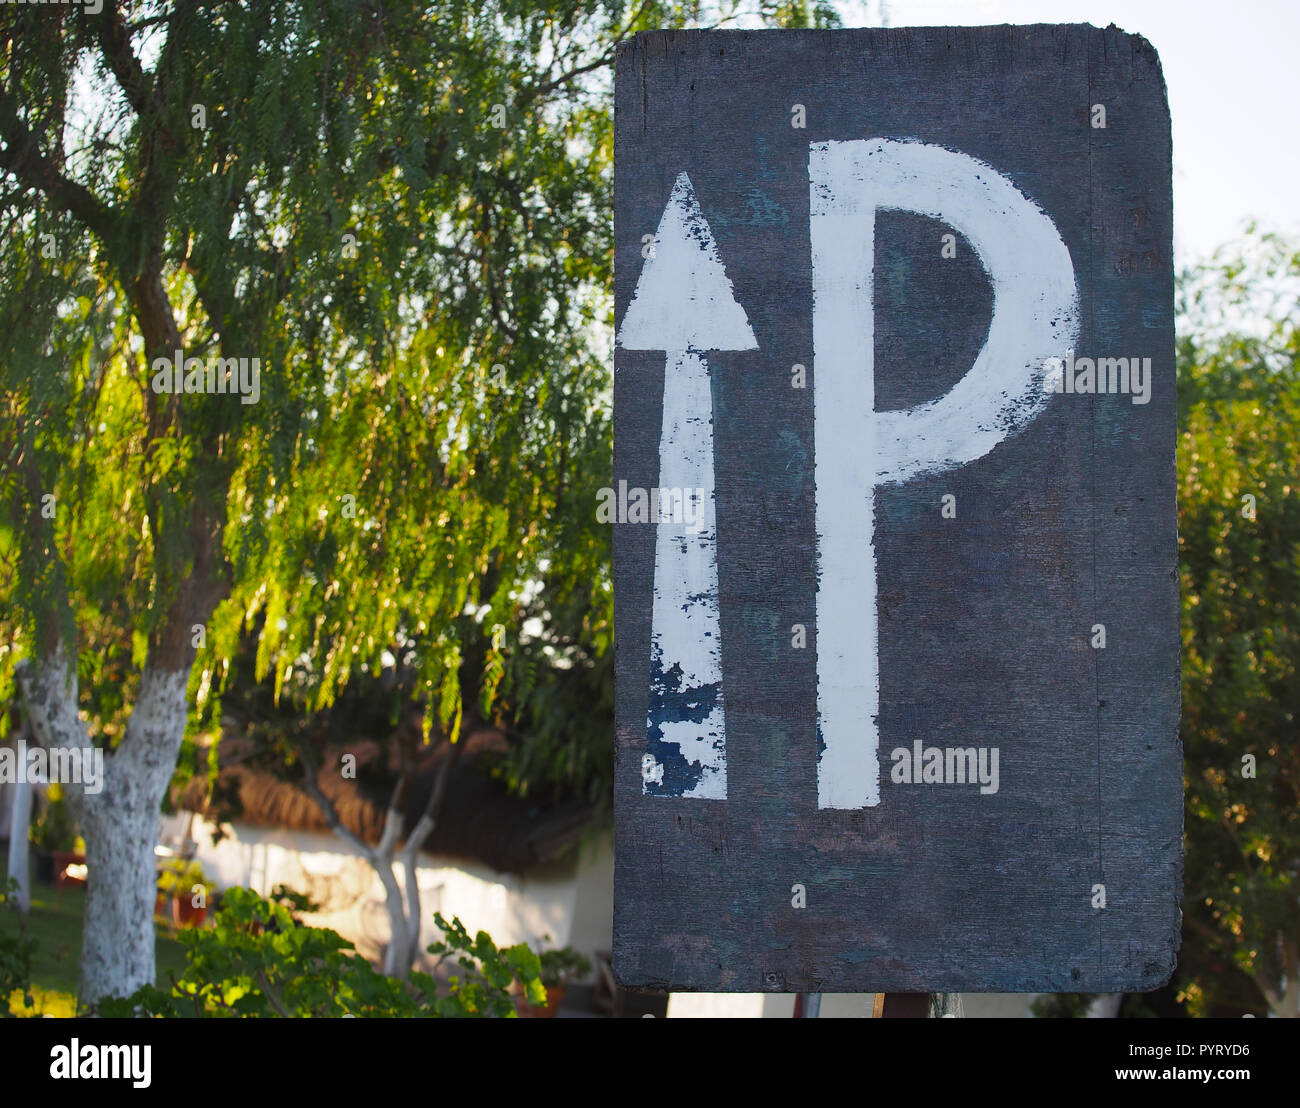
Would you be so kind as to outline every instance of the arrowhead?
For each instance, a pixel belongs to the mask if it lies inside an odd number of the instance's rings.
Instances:
[[[653,255],[646,260],[617,337],[618,345],[630,350],[696,351],[757,349],[757,344],[744,310],[735,299],[710,228],[704,218],[686,172],[679,174],[655,235]]]

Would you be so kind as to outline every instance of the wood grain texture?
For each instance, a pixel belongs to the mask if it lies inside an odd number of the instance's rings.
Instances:
[[[722,801],[643,795],[656,534],[653,524],[615,523],[617,703],[615,973],[626,986],[715,991],[1130,991],[1154,988],[1171,975],[1178,943],[1182,855],[1170,126],[1156,52],[1139,36],[1078,25],[789,32],[654,32],[623,43],[616,62],[615,319],[621,322],[643,266],[642,236],[655,231],[678,175],[686,171],[759,348],[710,352],[728,797]],[[809,235],[809,143],[871,138],[921,141],[974,156],[1002,173],[1051,217],[1072,258],[1082,311],[1078,356],[1151,358],[1153,378],[1149,404],[1121,395],[1057,396],[1029,427],[969,466],[879,489],[874,499],[878,584],[881,804],[857,811],[818,808],[812,307]],[[969,370],[987,332],[994,301],[988,276],[960,233],[955,258],[941,257],[942,223],[912,213],[882,211],[875,224],[875,410],[905,408],[944,394]],[[616,351],[614,480],[649,489],[658,483],[665,354]],[[999,748],[1000,789],[891,783],[891,750],[930,746]],[[807,625],[807,649],[791,648],[791,625]],[[791,388],[793,364],[807,366],[808,389]],[[1091,126],[1092,105],[1106,105],[1106,129]],[[956,496],[957,518],[941,518],[943,495]],[[792,105],[805,105],[807,128],[791,127]],[[1106,625],[1106,648],[1089,645],[1096,623]],[[806,908],[791,907],[794,884],[805,886]],[[1094,884],[1106,886],[1106,908],[1092,907]]]

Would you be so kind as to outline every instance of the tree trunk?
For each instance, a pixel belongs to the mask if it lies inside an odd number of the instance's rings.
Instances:
[[[116,750],[106,755],[102,788],[97,794],[86,794],[81,786],[64,786],[79,818],[87,841],[88,872],[78,1002],[86,1007],[105,996],[125,996],[155,979],[155,938],[152,922],[156,883],[154,852],[161,801],[174,769],[186,723],[187,671],[163,671],[147,663],[123,741]],[[44,748],[84,748],[91,743],[77,712],[78,689],[75,669],[59,644],[37,666],[21,662],[17,672],[32,733]]]
[[[459,744],[452,744],[444,757],[425,808],[399,854],[397,846],[404,821],[404,801],[409,779],[405,773],[400,777],[390,799],[380,843],[373,847],[343,823],[333,802],[320,787],[317,778],[319,767],[308,760],[302,786],[316,803],[332,831],[366,858],[378,876],[385,892],[385,904],[390,926],[390,940],[384,955],[383,973],[405,980],[416,958],[421,934],[421,902],[418,885],[418,851],[435,828],[445,795],[451,769],[460,753]],[[405,897],[394,872],[394,859],[401,859],[404,869]]]
[[[1098,994],[1090,1004],[1085,1014],[1085,1018],[1117,1018],[1123,997],[1123,993],[1113,993],[1109,994]]]
[[[403,977],[410,969],[420,952],[422,925],[422,910],[418,879],[418,843],[408,842],[398,859],[403,863],[406,900],[405,907],[409,930],[408,947],[404,964]]]
[[[1279,1018],[1300,1018],[1300,945],[1293,939],[1288,939],[1284,934],[1278,936],[1278,977],[1275,988],[1260,981],[1260,987],[1267,1001],[1272,1015]]]
[[[154,849],[162,800],[173,773],[187,721],[187,672],[160,672],[146,665],[122,746],[106,760],[104,788],[97,794],[84,797],[83,824],[87,846],[88,883],[79,988],[79,1002],[85,1006],[105,996],[125,996],[155,979],[155,935],[152,921],[157,879]]]
[[[462,749],[460,744],[450,743],[444,755],[424,809],[408,837],[398,858],[403,864],[406,900],[404,905],[400,903],[400,894],[396,894],[396,881],[391,888],[385,883],[390,918],[395,911],[403,911],[406,924],[405,940],[400,959],[392,958],[395,968],[384,971],[405,979],[418,955],[422,928],[422,911],[418,880],[419,851],[435,828],[440,814],[451,772]],[[392,861],[384,863],[390,877],[392,876]],[[403,783],[394,798],[403,795],[405,790]]]
[[[412,960],[410,928],[408,924],[405,901],[393,869],[393,857],[391,852],[385,855],[377,855],[370,860],[385,889],[385,900],[390,926],[390,940],[385,953],[383,972],[387,975],[404,979],[409,971]]]
[[[26,914],[30,908],[29,869],[29,830],[32,794],[32,787],[27,781],[13,783],[12,806],[10,814],[10,835],[8,847],[8,875],[16,881],[18,886],[13,900],[21,913]]]

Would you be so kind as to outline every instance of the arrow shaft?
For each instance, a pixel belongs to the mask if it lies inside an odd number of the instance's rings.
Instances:
[[[721,799],[726,797],[726,773],[715,501],[712,402],[708,368],[702,353],[690,350],[668,354],[666,361],[657,509],[656,552],[652,614],[650,700],[647,721],[647,754],[643,769],[643,790],[646,794]]]

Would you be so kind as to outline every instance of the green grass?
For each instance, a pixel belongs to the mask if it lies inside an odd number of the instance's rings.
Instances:
[[[61,890],[33,881],[31,887],[32,901],[25,932],[38,943],[32,967],[32,981],[36,1012],[23,1008],[21,995],[16,993],[9,998],[10,1011],[19,1014],[74,1016],[85,897],[84,888],[66,888]],[[162,987],[170,983],[169,971],[181,972],[185,964],[184,949],[165,925],[157,924],[156,954],[157,982]],[[15,935],[19,927],[14,913],[0,909],[0,934]]]

